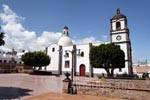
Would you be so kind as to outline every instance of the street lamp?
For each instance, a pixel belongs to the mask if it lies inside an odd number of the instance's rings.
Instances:
[[[73,82],[74,75],[75,61],[75,56],[77,56],[75,55],[80,56],[80,49],[76,49],[74,46],[72,50],[67,50],[65,51],[66,53],[67,54],[67,52],[70,52],[72,55],[72,61],[71,74],[71,81]],[[79,51],[78,54],[76,54],[76,51]],[[69,57],[67,56],[69,55],[65,55],[65,57]]]
[[[72,52],[71,50],[67,50],[65,51],[66,53],[65,57],[69,57],[68,56],[67,52],[70,52],[72,55],[72,61],[71,74],[71,80],[73,83],[73,77],[74,65],[74,54],[75,50],[73,48]]]
[[[76,56],[81,56],[80,51],[80,49],[76,49],[76,47],[77,46],[73,45],[73,49],[71,50],[66,50],[65,53],[64,57],[69,57],[68,51],[69,52],[72,54],[72,61],[71,74],[71,81],[70,81],[68,86],[69,88],[68,89],[70,92],[69,93],[73,94],[77,92],[76,87],[75,86],[75,90],[74,92],[73,78],[75,73],[74,72],[75,65],[76,61],[75,63]],[[79,51],[77,55],[76,52],[76,51]]]

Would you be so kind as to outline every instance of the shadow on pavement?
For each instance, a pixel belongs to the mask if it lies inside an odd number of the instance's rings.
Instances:
[[[28,92],[31,92],[34,90],[20,88],[16,87],[0,87],[0,100],[9,100],[14,99],[12,100],[16,99],[20,99],[20,97],[27,96],[31,94]]]
[[[52,75],[52,72],[46,71],[40,71],[36,70],[28,74],[33,75]]]
[[[35,70],[37,71],[34,71],[28,74],[33,75],[48,76],[53,76],[60,77],[60,75],[59,74],[55,74],[51,72],[47,71],[41,71]]]

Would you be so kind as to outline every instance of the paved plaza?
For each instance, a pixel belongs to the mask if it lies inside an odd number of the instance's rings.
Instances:
[[[36,75],[20,74],[0,74],[0,100],[18,100],[27,99],[25,98],[36,96],[44,93],[51,92],[49,91],[54,92],[61,93],[62,89],[61,85],[62,83],[63,77],[49,76],[40,76]]]
[[[66,77],[62,76],[58,77],[56,76],[50,75],[52,76],[33,75],[25,74],[21,73],[23,74],[0,74],[0,100],[92,100],[93,97],[94,99],[95,100],[118,100],[120,99],[115,99],[103,97],[87,95],[76,95],[62,94],[62,80]],[[87,81],[88,80],[92,80],[94,79],[83,77],[76,77],[73,79],[78,80],[83,80]]]

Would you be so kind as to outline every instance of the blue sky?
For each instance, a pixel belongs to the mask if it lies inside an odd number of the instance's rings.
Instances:
[[[27,32],[33,34],[27,40],[31,39],[35,39],[33,46],[34,48],[38,48],[35,43],[46,46],[49,44],[43,44],[49,42],[56,42],[57,36],[61,36],[60,35],[65,24],[69,27],[70,37],[75,41],[109,41],[110,37],[110,20],[116,13],[116,9],[120,7],[121,13],[127,16],[128,20],[128,25],[130,32],[130,36],[132,47],[134,63],[140,60],[146,60],[150,61],[150,45],[149,47],[150,27],[150,15],[149,11],[150,7],[150,0],[0,0],[0,13],[6,15],[15,13],[16,18],[12,25],[10,21],[4,22],[5,19],[0,18],[0,25],[5,26],[5,32],[8,32],[9,36],[9,44],[6,44],[5,48],[10,47],[15,47],[15,44],[10,44],[12,40],[13,41],[17,41],[18,45],[18,49],[22,49],[22,47],[31,48],[25,44],[23,47],[21,43],[27,44],[22,40],[20,44],[16,38],[27,35],[21,35]],[[10,33],[10,25],[21,27],[18,32],[22,33]],[[5,6],[8,6],[12,13],[6,13],[3,8],[8,8]],[[50,33],[49,37],[56,37],[54,38],[48,38],[53,40],[51,41],[47,38],[44,40],[48,33]],[[46,41],[41,43],[36,41]],[[46,33],[43,35],[44,31]]]

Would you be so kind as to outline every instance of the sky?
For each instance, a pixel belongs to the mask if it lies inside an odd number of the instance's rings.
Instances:
[[[105,42],[110,41],[110,20],[116,13],[116,8],[120,8],[121,13],[127,16],[128,23],[128,27],[130,31],[130,36],[132,49],[133,61],[135,64],[139,61],[146,61],[150,62],[150,45],[149,47],[150,39],[150,19],[150,15],[149,11],[150,7],[150,0],[0,0],[0,26],[2,27],[1,31],[5,32],[5,45],[0,47],[0,49],[9,50],[13,48],[19,51],[26,49],[31,51],[38,50],[44,50],[48,46],[53,43],[57,43],[58,40],[62,34],[63,26],[67,25],[69,29],[69,35],[74,43],[82,43],[97,42],[101,41]]]

